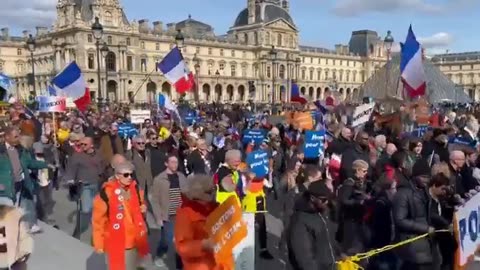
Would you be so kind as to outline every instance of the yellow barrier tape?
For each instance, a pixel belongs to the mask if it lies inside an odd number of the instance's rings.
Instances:
[[[425,233],[427,234],[420,235],[416,237],[402,241],[398,243],[390,245],[377,249],[372,250],[364,253],[360,253],[349,257],[345,260],[336,262],[337,266],[337,270],[364,270],[357,262],[390,250],[406,245],[424,238],[430,235],[430,233]],[[451,232],[448,230],[438,230],[433,233],[447,232]]]

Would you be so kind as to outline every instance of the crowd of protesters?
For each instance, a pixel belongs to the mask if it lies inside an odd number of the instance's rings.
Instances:
[[[130,123],[128,108],[112,108],[98,113],[93,109],[85,113],[39,114],[32,118],[21,105],[12,105],[7,123],[3,128],[0,154],[0,212],[7,249],[0,245],[0,269],[23,269],[31,251],[31,235],[42,231],[37,219],[55,227],[53,191],[68,188],[70,199],[78,205],[77,223],[73,236],[79,239],[91,229],[94,251],[106,254],[109,270],[130,270],[146,263],[151,254],[157,267],[165,266],[168,254],[174,254],[175,270],[234,269],[233,258],[216,263],[213,254],[214,244],[205,229],[206,218],[215,208],[231,196],[235,196],[244,210],[253,211],[258,228],[259,256],[267,260],[275,259],[268,244],[267,226],[265,216],[269,209],[267,196],[282,206],[283,231],[277,246],[280,258],[286,258],[292,269],[305,270],[336,269],[336,262],[346,257],[429,233],[428,237],[360,262],[367,269],[449,270],[453,268],[457,244],[451,230],[455,207],[463,204],[480,190],[480,169],[476,142],[479,130],[478,120],[470,113],[453,109],[436,112],[435,128],[426,130],[420,137],[406,131],[415,126],[415,112],[401,109],[402,126],[400,133],[374,117],[362,127],[352,128],[350,110],[333,110],[323,115],[323,124],[316,127],[327,129],[324,155],[320,158],[307,158],[304,153],[304,131],[295,124],[282,121],[272,124],[268,111],[253,115],[252,107],[230,106],[210,106],[193,108],[202,120],[189,124],[172,114],[152,111],[152,117],[139,126]],[[269,154],[269,175],[258,178],[245,163],[246,154],[259,148]],[[248,128],[266,130],[269,134],[259,143],[242,141],[242,131]],[[161,228],[160,242],[149,247],[148,236],[152,225]],[[17,242],[8,234],[23,235]],[[153,217],[149,224],[147,216]]]

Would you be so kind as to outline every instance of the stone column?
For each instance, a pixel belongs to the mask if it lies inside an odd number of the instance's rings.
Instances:
[[[70,61],[70,49],[68,48],[66,48],[64,52],[65,56],[65,62],[66,64],[70,63],[71,59]]]
[[[55,67],[56,71],[60,71],[62,66],[61,63],[61,59],[60,50],[59,48],[55,48]]]

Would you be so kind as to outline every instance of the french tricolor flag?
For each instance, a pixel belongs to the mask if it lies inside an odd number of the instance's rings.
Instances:
[[[302,104],[306,104],[307,103],[307,99],[300,94],[299,87],[296,83],[292,81],[291,88],[291,94],[290,98],[291,102],[298,102]]]
[[[401,45],[401,61],[400,65],[401,75],[402,81],[409,97],[412,98],[425,95],[426,89],[426,78],[423,63],[423,56],[422,49],[420,43],[416,39],[414,32],[413,34],[412,26],[410,25],[407,37],[405,43]]]
[[[90,103],[90,95],[89,90],[86,84],[82,73],[78,65],[73,61],[60,72],[51,82],[55,90],[57,96],[61,96],[71,98],[77,107],[81,112],[85,111]]]
[[[178,47],[174,47],[165,57],[158,65],[158,67],[169,82],[174,85],[178,93],[182,94],[193,89],[194,83],[195,83],[193,75],[188,69],[187,65],[185,63],[181,52]]]

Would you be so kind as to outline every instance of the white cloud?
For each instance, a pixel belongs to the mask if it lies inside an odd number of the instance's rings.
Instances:
[[[334,13],[340,16],[351,17],[360,15],[371,12],[384,13],[399,11],[413,11],[425,14],[440,14],[448,11],[461,9],[477,5],[476,0],[449,0],[445,3],[439,3],[433,4],[426,1],[428,0],[338,0],[333,9]]]
[[[36,26],[45,26],[49,27],[54,21],[56,17],[56,8],[57,0],[1,0],[0,17],[0,26],[5,27],[9,27],[17,30],[28,29],[32,29]]]
[[[419,37],[418,40],[422,45],[423,47],[428,49],[441,48],[446,48],[450,46],[451,46],[454,41],[454,39],[452,35],[448,33],[442,32],[440,32],[427,37]]]

